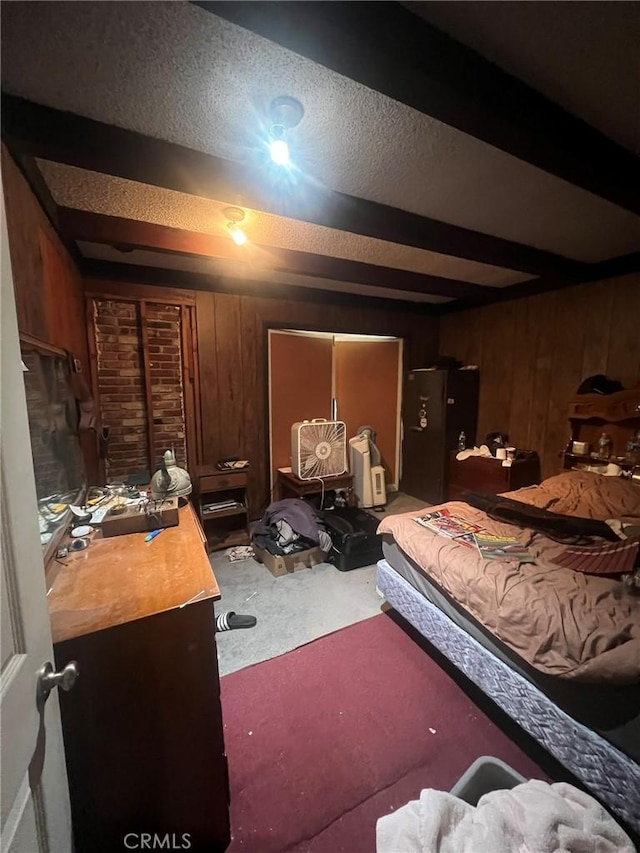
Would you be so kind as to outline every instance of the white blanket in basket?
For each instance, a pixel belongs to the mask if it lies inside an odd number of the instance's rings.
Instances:
[[[548,783],[538,780],[531,780],[510,790],[498,790],[483,795],[475,807],[448,793],[431,789],[422,790],[419,800],[411,801],[396,812],[377,820],[377,853],[636,853],[636,849],[627,835],[602,806],[590,796],[567,783]]]

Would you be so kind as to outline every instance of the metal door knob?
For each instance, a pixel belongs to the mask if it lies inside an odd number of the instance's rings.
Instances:
[[[38,672],[38,680],[37,685],[38,699],[41,703],[45,702],[54,687],[59,687],[65,691],[69,691],[74,685],[79,675],[79,668],[76,661],[70,661],[60,672],[55,672],[51,662],[45,663]]]

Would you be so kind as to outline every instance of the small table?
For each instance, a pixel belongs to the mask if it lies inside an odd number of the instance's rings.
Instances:
[[[322,478],[322,482],[318,479],[301,479],[291,472],[279,470],[274,491],[275,501],[293,497],[303,498],[312,495],[320,494],[324,491],[344,489],[349,491],[352,487],[353,475],[347,472],[336,476]]]

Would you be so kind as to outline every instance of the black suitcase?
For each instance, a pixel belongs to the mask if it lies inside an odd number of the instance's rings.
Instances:
[[[327,558],[328,563],[334,564],[339,571],[347,571],[357,568],[374,564],[382,558],[382,537],[376,533],[380,521],[362,509],[348,507],[335,509],[325,513],[324,520],[328,532],[332,540],[332,547]]]

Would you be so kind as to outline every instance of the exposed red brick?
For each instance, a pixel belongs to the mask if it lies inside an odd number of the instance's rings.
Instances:
[[[165,450],[173,447],[179,465],[186,466],[186,451],[182,378],[180,310],[177,306],[148,304],[146,312],[150,362],[151,412],[147,411],[140,314],[136,303],[107,300],[94,300],[94,321],[97,349],[98,381],[103,424],[111,428],[106,467],[108,480],[116,480],[149,468],[148,418],[152,416],[154,427],[154,446],[151,453],[153,470],[157,467]]]

